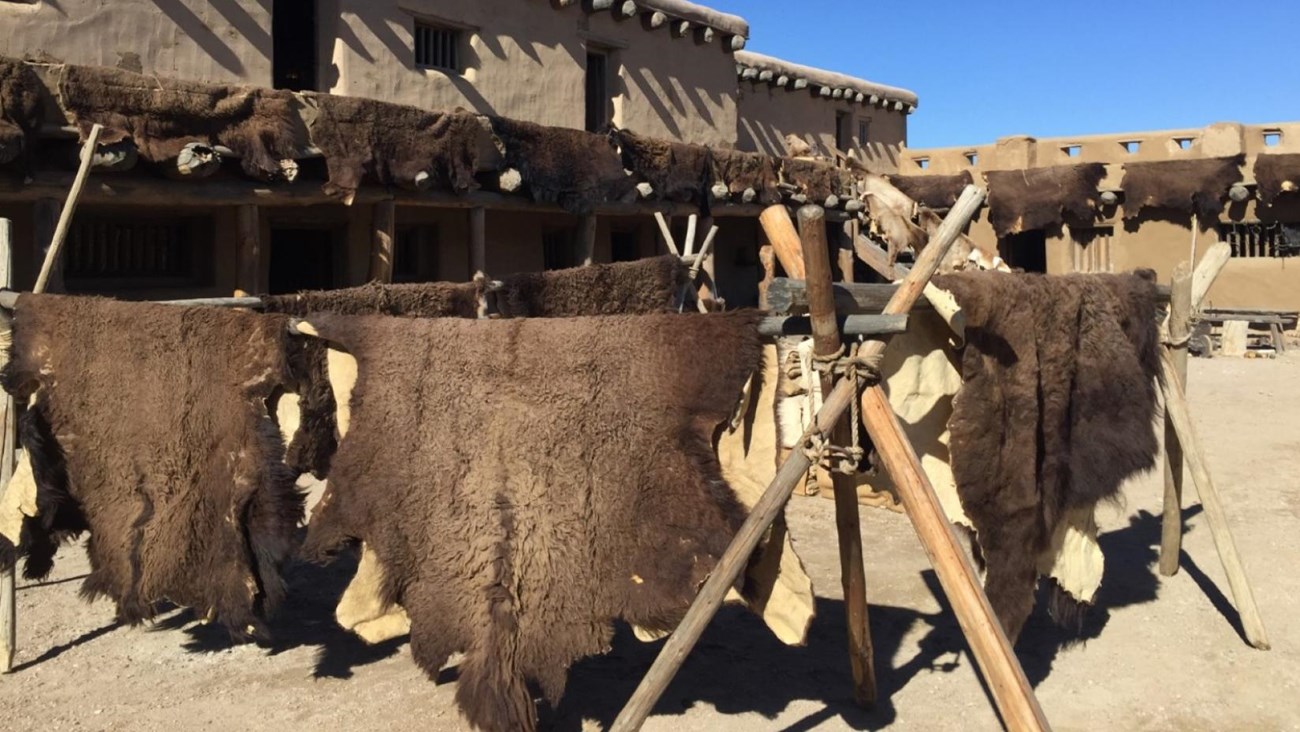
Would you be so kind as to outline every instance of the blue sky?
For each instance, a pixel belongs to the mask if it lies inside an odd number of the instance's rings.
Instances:
[[[741,15],[751,23],[750,50],[910,89],[918,93],[921,105],[908,121],[910,147],[972,145],[1019,133],[1045,137],[1203,126],[1218,121],[1257,123],[1300,121],[1300,63],[1293,37],[1300,28],[1300,3],[1295,0],[995,0],[988,2],[944,0],[906,0],[887,2],[836,0],[696,0],[717,9]]]

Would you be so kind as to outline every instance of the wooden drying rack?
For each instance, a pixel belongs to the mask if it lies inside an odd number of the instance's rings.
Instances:
[[[792,451],[740,529],[612,728],[616,732],[638,730],[724,600],[758,543],[813,462],[813,442],[843,440],[848,420],[841,419],[852,401],[861,399],[863,422],[934,567],[1006,727],[1012,730],[1047,730],[1048,722],[968,559],[880,384],[863,384],[854,376],[823,386],[824,403],[800,443],[809,448]],[[761,287],[766,298],[781,300],[783,308],[806,307],[810,317],[766,317],[759,329],[766,336],[812,334],[817,355],[838,353],[845,336],[869,336],[857,352],[860,358],[879,357],[886,347],[885,336],[906,331],[906,314],[917,305],[941,261],[985,200],[985,191],[968,185],[912,268],[889,264],[882,248],[855,232],[848,256],[841,250],[838,263],[848,276],[854,254],[898,286],[833,283],[824,209],[813,204],[799,209],[797,233],[785,205],[770,206],[759,218],[772,246],[763,254],[768,276]],[[1186,370],[1186,339],[1192,315],[1227,259],[1212,247],[1193,276],[1186,262],[1175,272],[1162,361],[1167,418],[1166,487],[1161,572],[1175,573],[1181,535],[1181,465],[1185,455],[1201,498],[1250,644],[1265,650],[1269,643],[1191,422],[1183,388]],[[836,510],[855,700],[867,707],[876,700],[874,661],[868,627],[857,492],[836,485]],[[42,292],[57,268],[68,227],[87,176],[100,129],[96,124],[83,147],[81,161],[33,292]],[[14,571],[0,573],[0,672],[12,669],[16,632]],[[12,226],[0,219],[0,313],[6,319],[18,296],[12,290]],[[661,215],[658,219],[670,251],[691,263],[691,285],[709,266],[714,226],[697,253],[691,251],[696,221],[693,215],[684,253],[678,249]],[[0,457],[0,488],[6,486],[13,472],[16,443],[14,400],[6,397],[0,422],[4,431]],[[260,308],[258,298],[203,298],[168,302],[175,304]],[[771,288],[774,257],[794,279]]]

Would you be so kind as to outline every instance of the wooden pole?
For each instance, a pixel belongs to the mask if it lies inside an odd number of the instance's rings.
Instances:
[[[60,264],[62,250],[70,224],[91,168],[95,149],[103,128],[98,124],[94,124],[82,149],[80,165],[62,210],[52,239],[34,288],[35,292],[43,292],[54,272]]]
[[[878,699],[868,616],[860,518],[855,481],[852,476],[836,472],[832,474],[843,594],[845,599],[848,645],[855,703],[867,708],[872,707]],[[820,206],[807,205],[800,208],[797,215],[806,275],[806,283],[815,354],[822,357],[834,356],[844,346],[838,329],[832,283],[832,275],[824,212]],[[830,433],[831,445],[850,446],[856,425],[842,417],[835,424]],[[835,376],[825,372],[821,378],[821,393],[831,393]]]
[[[579,257],[582,266],[591,266],[594,262],[598,220],[596,214],[587,214],[581,218],[579,230]]]
[[[862,399],[862,416],[876,451],[889,474],[943,587],[973,654],[987,682],[1006,727],[1013,732],[1021,730],[1047,730],[1049,726],[1009,642],[980,585],[977,572],[963,551],[913,448],[907,440],[882,388],[878,384],[865,390]]]
[[[781,265],[787,276],[793,279],[805,279],[805,268],[802,259],[802,244],[788,211],[783,204],[776,204],[765,209],[759,216],[759,222]]]
[[[1162,534],[1159,564],[1160,574],[1173,577],[1178,571],[1183,527],[1181,512],[1184,472],[1183,450],[1171,421],[1166,418],[1165,423],[1164,499],[1162,517]],[[1185,384],[1186,379],[1188,351],[1186,341],[1190,333],[1190,324],[1193,277],[1190,262],[1182,262],[1173,271],[1170,308],[1165,334],[1172,345],[1165,346],[1171,350],[1175,368]]]
[[[16,649],[16,568],[12,565],[0,572],[0,673],[11,672]],[[16,443],[16,420],[14,398],[6,394],[3,401],[3,416],[0,420],[0,428],[3,432],[0,436],[0,495],[6,490],[14,471],[14,454]],[[0,219],[0,287],[8,288],[12,286],[13,223],[7,219]],[[6,314],[0,314],[7,331],[11,318]],[[6,354],[0,351],[0,360],[6,359]]]
[[[639,729],[716,612],[727,592],[738,577],[760,539],[774,520],[812,462],[807,450],[795,449],[785,460],[700,591],[682,622],[669,638],[656,660],[611,728],[611,732],[629,732]],[[888,314],[904,314],[909,311],[938,267],[939,263],[984,200],[984,192],[969,185],[936,233],[931,246],[927,247],[886,308]],[[800,442],[806,445],[814,434],[828,434],[857,393],[857,385],[844,378],[826,396],[813,426]],[[885,341],[873,340],[863,345],[858,353],[869,358],[883,353]],[[986,675],[1000,669],[986,669]]]
[[[263,291],[261,280],[261,262],[260,221],[259,210],[256,205],[247,204],[236,207],[237,263],[238,273],[237,278],[238,288],[244,292],[259,293]]]
[[[1168,349],[1163,349],[1162,354],[1163,385],[1166,415],[1173,425],[1181,444],[1226,574],[1247,640],[1255,648],[1266,651],[1270,647],[1251,587],[1236,548],[1220,497],[1212,481],[1202,448],[1193,427],[1181,377],[1174,356]]]
[[[372,246],[369,273],[369,280],[373,282],[392,283],[395,260],[395,228],[396,206],[395,200],[379,201],[373,206],[372,219]]]
[[[479,273],[486,272],[487,267],[486,260],[486,209],[482,207],[470,208],[469,216],[470,226],[470,278]]]
[[[1196,263],[1192,281],[1191,304],[1192,312],[1196,312],[1201,309],[1210,289],[1223,269],[1231,258],[1231,246],[1226,242],[1218,242],[1207,249],[1199,264]]]

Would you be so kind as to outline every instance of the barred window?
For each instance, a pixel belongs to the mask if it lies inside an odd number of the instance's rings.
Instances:
[[[1219,240],[1230,244],[1232,258],[1275,258],[1300,256],[1300,223],[1278,223],[1248,222],[1246,223],[1224,223],[1219,225]]]
[[[107,288],[186,287],[208,285],[211,279],[211,220],[204,218],[150,218],[146,220],[88,217],[77,217],[69,231],[64,276],[70,290],[91,290]]]
[[[1091,273],[1105,273],[1113,271],[1111,248],[1114,226],[1086,227],[1077,227],[1071,226],[1069,230],[1074,243],[1072,250],[1072,264],[1074,272]]]
[[[416,20],[414,26],[414,40],[415,62],[417,67],[457,72],[461,71],[460,60],[460,48],[462,31],[458,29],[435,25]]]

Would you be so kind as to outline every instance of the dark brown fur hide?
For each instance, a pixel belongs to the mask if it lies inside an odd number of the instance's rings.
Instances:
[[[572,317],[586,315],[637,314],[668,311],[686,279],[689,271],[678,257],[665,256],[628,263],[608,264],[539,273],[516,274],[503,280],[500,288],[487,295],[500,317]],[[439,283],[384,285],[371,283],[360,287],[262,298],[265,311],[300,316],[313,312],[359,315],[371,314],[429,318],[477,318],[482,287],[476,283]],[[336,404],[329,386],[324,344],[311,338],[292,341],[288,347],[288,360],[293,377],[291,390],[300,396],[300,425],[287,450],[287,463],[299,472],[310,472],[323,479],[336,448]]]
[[[1052,276],[987,272],[962,273],[935,278],[937,286],[953,292],[966,317],[966,346],[962,361],[963,387],[956,396],[950,424],[952,466],[963,508],[973,522],[987,567],[986,593],[1013,642],[1032,608],[1039,554],[1046,548],[1066,508],[1088,506],[1116,496],[1123,480],[1154,465],[1158,445],[1153,426],[1159,365],[1154,275],[1148,271],[1140,275],[1080,275]]]
[[[1293,196],[1300,187],[1300,154],[1261,154],[1256,159],[1254,167],[1254,175],[1257,185],[1257,195],[1260,202],[1265,205],[1271,205],[1277,197],[1289,192]],[[1290,191],[1285,190],[1284,185],[1290,183]]]
[[[917,175],[913,176],[899,175],[888,176],[890,182],[904,194],[917,203],[933,210],[949,209],[954,205],[966,186],[972,184],[973,180],[969,170],[955,175]]]
[[[573,214],[588,214],[597,204],[619,200],[632,191],[636,184],[635,178],[627,175],[617,153],[608,137],[579,130],[545,127],[531,123],[496,117],[491,119],[492,129],[504,149],[504,164],[518,170],[534,201],[557,204]]]
[[[22,402],[35,392],[36,404],[24,417],[23,446],[30,453],[41,516],[23,522],[28,576],[46,573],[57,541],[88,529],[91,572],[83,584],[82,596],[113,598],[122,619],[134,623],[151,617],[163,601],[193,608],[240,634],[260,634],[262,620],[285,594],[280,571],[303,513],[302,498],[282,460],[283,448],[265,402],[287,379],[283,357],[286,319],[241,312],[46,295],[21,295],[16,308],[11,359],[3,372],[3,387]]]
[[[1043,229],[1061,224],[1066,216],[1083,221],[1092,221],[1099,202],[1098,185],[1105,175],[1105,165],[1098,163],[1090,163],[1011,171],[991,171],[986,174],[989,187],[989,211],[990,221],[999,237],[1030,230]]]
[[[188,142],[227,146],[240,158],[244,172],[258,179],[273,180],[283,175],[279,161],[294,157],[300,140],[304,138],[294,96],[290,92],[247,87],[229,86],[143,75],[118,69],[70,65],[64,68],[59,88],[62,104],[80,129],[83,141],[95,122],[105,126],[98,142],[103,145],[132,139],[143,159],[156,163],[175,158]]]
[[[616,130],[611,133],[620,149],[624,166],[640,179],[650,183],[659,199],[708,206],[713,166],[710,149],[706,147],[639,136],[627,130]]]
[[[303,292],[291,295],[262,296],[264,311],[302,317],[311,312],[330,312],[353,315],[369,314],[398,315],[413,317],[449,317],[472,318],[477,316],[482,288],[477,282],[465,283],[429,283],[388,285],[373,283],[357,287],[336,290]],[[320,340],[312,338],[294,338],[286,346],[286,357],[291,377],[288,389],[299,396],[300,423],[286,451],[285,462],[299,474],[309,472],[324,479],[336,447],[336,405],[328,378],[325,346]]]
[[[441,113],[368,99],[327,95],[311,95],[320,110],[310,129],[312,140],[326,156],[329,176],[325,189],[329,195],[350,194],[358,188],[364,178],[382,185],[394,185],[409,189],[416,188],[415,177],[422,172],[430,175],[432,187],[462,193],[479,188],[475,178],[480,142],[489,136],[476,115],[463,112]]]
[[[801,193],[807,196],[810,202],[820,205],[832,194],[842,197],[847,197],[851,189],[850,179],[847,172],[825,161],[790,158],[783,158],[780,163],[782,181],[793,186]]]
[[[469,321],[311,315],[320,333],[357,357],[359,379],[352,397],[352,429],[340,446],[321,505],[311,522],[304,551],[321,558],[350,540],[366,541],[385,568],[384,598],[403,606],[411,618],[411,651],[417,663],[433,677],[452,653],[464,651],[456,698],[471,725],[486,730],[533,730],[537,715],[527,682],[536,681],[551,704],[560,700],[571,663],[608,648],[615,618],[653,630],[674,628],[745,517],[711,450],[714,431],[732,415],[742,387],[762,357],[754,312],[717,315],[662,315]]]
[[[713,166],[713,179],[727,185],[729,193],[734,196],[742,194],[746,189],[753,189],[757,195],[755,203],[770,204],[780,203],[782,198],[778,185],[780,179],[776,160],[769,156],[757,153],[715,148],[712,152]]]
[[[35,143],[35,135],[43,120],[43,107],[41,101],[41,84],[34,71],[21,61],[0,57],[0,165],[12,162],[21,156],[26,157]]]
[[[1124,205],[1124,219],[1136,219],[1146,207],[1195,214],[1203,221],[1214,222],[1222,211],[1229,187],[1243,179],[1241,168],[1245,156],[1226,158],[1129,163],[1124,165],[1125,174],[1122,185],[1125,194]]]
[[[688,269],[679,257],[669,255],[631,262],[599,265],[538,273],[522,273],[505,278],[500,289],[491,294],[497,314],[503,317],[569,317],[593,315],[626,315],[665,312],[672,308],[676,297],[688,280]]]

